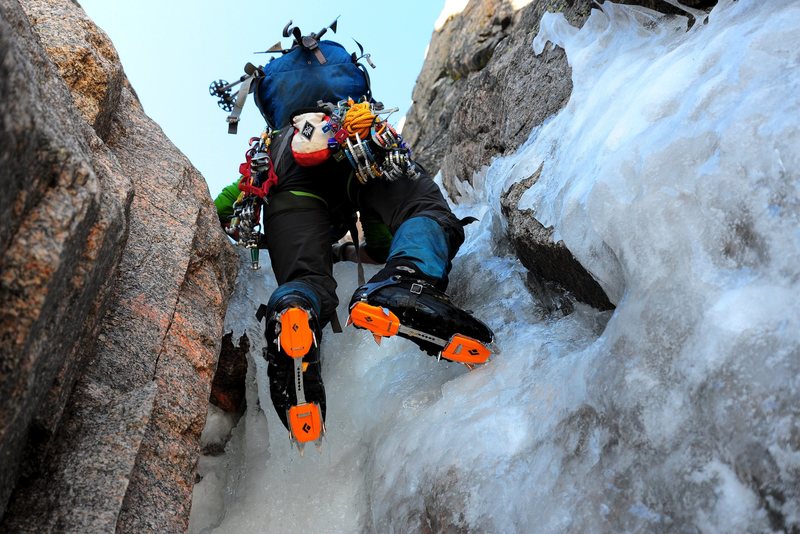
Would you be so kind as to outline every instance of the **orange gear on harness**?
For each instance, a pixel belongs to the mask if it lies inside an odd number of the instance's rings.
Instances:
[[[365,139],[369,138],[372,127],[381,121],[377,116],[372,113],[371,105],[369,102],[355,103],[353,99],[349,99],[348,102],[349,109],[343,118],[342,125],[347,131],[351,140],[357,140],[356,133],[360,139]]]

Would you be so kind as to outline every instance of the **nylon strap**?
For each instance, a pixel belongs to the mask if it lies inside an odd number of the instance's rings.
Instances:
[[[283,191],[270,196],[268,204],[265,206],[264,211],[265,218],[281,212],[298,209],[318,209],[324,205],[324,201],[316,196],[297,195],[291,191]]]
[[[349,231],[353,240],[357,261],[358,281],[358,285],[360,286],[365,284],[365,275],[363,266],[360,255],[360,239],[357,226],[355,220],[350,220]]]
[[[259,322],[263,321],[263,320],[267,313],[267,306],[263,304],[261,304],[258,308],[256,313],[256,317]]]
[[[286,147],[293,136],[288,129],[284,131],[283,136],[277,150],[277,153],[272,153],[273,159],[273,167],[276,173],[278,172],[279,164],[283,157]]]
[[[230,115],[228,116],[227,121],[229,125],[228,130],[228,134],[236,134],[238,129],[238,124],[247,96],[250,91],[250,87],[256,75],[252,74],[245,78],[242,83],[233,109]]]
[[[342,333],[343,330],[340,321],[339,321],[337,313],[336,314],[335,310],[330,319],[331,328],[334,333]]]

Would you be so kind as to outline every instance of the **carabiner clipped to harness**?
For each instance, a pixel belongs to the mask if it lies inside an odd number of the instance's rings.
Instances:
[[[270,154],[270,148],[272,131],[268,128],[258,137],[250,138],[250,147],[245,154],[246,161],[239,166],[241,177],[238,184],[240,194],[233,206],[233,216],[227,229],[228,234],[236,240],[236,244],[249,249],[251,257],[251,267],[254,271],[260,268],[259,251],[261,240],[261,209],[266,203],[266,197],[271,187],[278,180],[274,172],[274,167]]]
[[[341,151],[337,159],[346,159],[354,169],[356,178],[363,184],[372,179],[379,178],[394,180],[404,177],[416,180],[421,174],[411,157],[411,152],[400,135],[388,122],[385,118],[381,119],[379,115],[390,115],[398,108],[384,109],[382,104],[365,101],[357,103],[350,99],[346,101],[341,101],[336,105],[329,104],[325,105],[331,116],[331,126],[335,133],[328,143],[331,151]]]

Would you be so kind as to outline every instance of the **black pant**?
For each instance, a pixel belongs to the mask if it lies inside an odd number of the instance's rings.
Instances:
[[[320,306],[318,311],[321,324],[325,325],[335,312],[338,302],[335,290],[337,286],[332,274],[331,244],[343,235],[349,218],[357,211],[372,211],[393,233],[409,218],[422,216],[435,220],[446,231],[451,259],[464,240],[463,226],[451,211],[440,190],[430,177],[426,175],[414,180],[404,177],[397,180],[373,179],[363,185],[354,178],[352,169],[346,161],[336,162],[332,159],[316,167],[301,167],[294,161],[288,141],[283,143],[283,136],[293,134],[288,128],[273,143],[278,183],[270,193],[270,203],[264,212],[264,230],[274,273],[280,287],[290,282],[291,287],[307,295],[311,292]]]

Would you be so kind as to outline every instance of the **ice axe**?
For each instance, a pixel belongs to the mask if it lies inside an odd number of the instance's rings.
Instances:
[[[330,28],[336,34],[338,23],[338,15],[333,22],[316,33],[304,36],[298,26],[294,26],[291,19],[283,29],[282,34],[285,38],[292,37],[295,42],[290,49],[284,49],[280,41],[265,51],[255,53],[279,53],[286,54],[298,46],[313,52],[320,64],[324,64],[328,61],[324,56],[319,48],[319,41]]]

